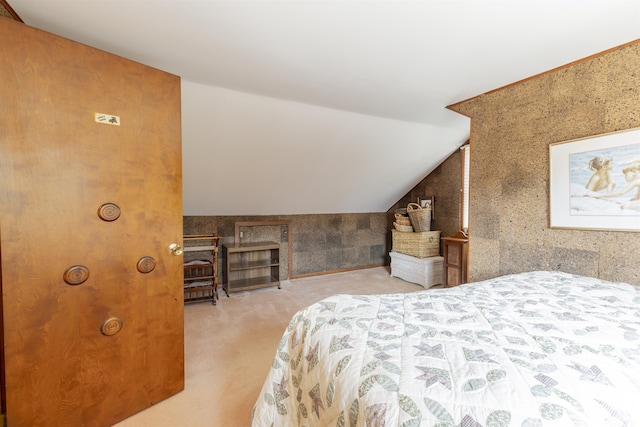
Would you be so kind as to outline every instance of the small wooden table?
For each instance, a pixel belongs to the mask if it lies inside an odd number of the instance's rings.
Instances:
[[[450,237],[444,237],[441,239],[443,243],[444,269],[444,287],[453,287],[467,282],[468,278],[467,269],[468,271],[468,235],[461,231]]]

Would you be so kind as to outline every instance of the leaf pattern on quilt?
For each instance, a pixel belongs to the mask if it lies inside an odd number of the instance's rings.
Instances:
[[[423,341],[420,345],[414,345],[415,348],[419,350],[416,354],[416,356],[426,356],[435,358],[440,359],[444,359],[445,357],[442,344],[437,344],[432,346],[427,343]]]
[[[293,370],[297,370],[300,363],[302,359],[303,354],[303,350],[301,350],[296,357],[291,359],[290,361],[290,365]]]
[[[415,334],[420,332],[421,330],[418,326],[411,324],[407,324],[406,326],[405,324],[405,329],[403,335],[404,337],[408,337]]]
[[[546,397],[550,396],[553,392],[553,389],[545,386],[543,385],[536,385],[532,387],[531,386],[530,391],[533,396],[542,397]]]
[[[600,351],[606,354],[606,353],[610,353],[615,351],[615,347],[614,347],[610,345],[601,345],[598,347],[600,350]]]
[[[385,361],[382,362],[382,367],[389,372],[394,374],[399,375],[401,374],[401,370],[400,367],[393,363]]]
[[[349,413],[349,417],[350,427],[357,427],[358,418],[359,412],[359,400],[355,399],[352,403],[350,407]]]
[[[329,383],[327,387],[326,395],[325,399],[328,407],[332,407],[333,399],[335,395],[335,379],[332,379]]]
[[[640,337],[637,332],[625,332],[623,335],[626,340],[630,341],[634,341],[639,339]]]
[[[509,426],[512,417],[510,412],[505,410],[492,411],[487,418],[486,423],[486,427],[505,427]]]
[[[438,335],[438,331],[436,328],[430,327],[422,327],[421,329],[423,332],[421,336],[423,340],[435,337]]]
[[[469,380],[463,385],[463,390],[466,391],[476,391],[481,389],[484,388],[487,383],[484,379],[478,378],[473,378]]]
[[[349,355],[344,357],[339,361],[337,365],[334,373],[334,377],[337,377],[341,375],[345,370],[351,361],[353,356]]]
[[[276,401],[273,395],[272,394],[267,392],[268,393],[265,393],[263,397],[267,404],[271,405],[275,405]]]
[[[369,377],[364,380],[360,385],[358,389],[358,395],[361,399],[365,395],[376,385],[382,386],[385,390],[390,391],[397,392],[399,389],[398,384],[389,377],[385,375],[377,374]]]
[[[555,365],[551,364],[540,364],[536,366],[535,367],[535,371],[542,373],[549,373],[557,371],[558,368]]]
[[[476,334],[477,339],[484,342],[492,345],[499,346],[500,344],[494,339],[493,338],[493,331],[477,331]]]
[[[556,420],[562,417],[564,413],[564,409],[562,406],[552,403],[544,403],[539,406],[539,411],[543,419],[550,420]]]
[[[505,370],[499,369],[494,369],[487,372],[486,377],[487,381],[491,383],[495,383],[506,378],[507,374]]]
[[[424,380],[426,389],[434,384],[439,383],[451,391],[451,380],[449,372],[446,370],[441,369],[432,367],[425,367],[417,366],[416,368],[422,371],[423,374],[415,378],[420,380]]]
[[[369,362],[362,367],[360,374],[361,376],[365,376],[376,370],[381,364],[381,360],[375,360],[370,362]]]
[[[276,358],[274,358],[272,364],[272,368],[276,370],[280,369],[281,365],[278,359]]]
[[[308,393],[311,399],[312,403],[312,410],[317,415],[315,416],[320,417],[320,409],[325,410],[321,395],[320,386],[318,382]]]
[[[584,412],[584,408],[578,401],[568,394],[554,387],[553,391],[557,396],[574,406],[578,411],[583,412]]]
[[[400,409],[407,413],[412,417],[420,417],[421,413],[420,409],[416,403],[409,397],[401,393],[399,395],[398,401]]]
[[[425,405],[430,412],[441,422],[445,423],[449,425],[453,425],[455,424],[453,419],[449,413],[441,404],[434,400],[424,397],[424,401]]]
[[[375,339],[377,339],[383,341],[392,341],[398,339],[398,335],[385,335],[375,332],[369,332],[369,336]]]
[[[551,353],[555,353],[555,352],[557,348],[556,344],[548,338],[543,336],[537,336],[537,335],[532,337],[542,350],[544,352],[548,354]]]
[[[521,427],[541,427],[542,425],[542,420],[537,418],[528,418],[523,421],[523,422]]]
[[[527,355],[530,359],[535,360],[546,359],[546,358],[545,354],[534,352],[528,352]]]
[[[313,329],[311,331],[311,336],[312,336],[323,327],[326,323],[326,319],[322,318],[318,318],[315,324]]]
[[[280,359],[285,363],[288,363],[290,360],[290,356],[288,352],[282,351],[277,354]]]
[[[377,351],[383,351],[384,349],[384,347],[380,344],[374,341],[370,341],[372,340],[366,342],[367,347]]]
[[[638,361],[640,358],[640,349],[624,348],[623,350],[622,348],[622,353],[629,359]],[[639,316],[637,317],[640,317],[640,313]]]
[[[483,348],[479,349],[473,350],[463,347],[464,356],[467,361],[483,362],[490,363],[499,363],[494,360],[492,355],[488,354]]]
[[[353,326],[350,320],[351,319],[341,319],[338,324],[344,329],[348,329],[349,330],[353,328]]]
[[[360,320],[356,320],[355,325],[360,329],[367,331],[369,330],[369,323],[370,323],[369,319],[358,319]]]
[[[471,330],[465,329],[458,331],[455,335],[456,338],[462,341],[465,341],[474,344],[478,343],[477,342],[475,338],[474,334]]]
[[[529,370],[534,370],[535,368],[535,366],[531,363],[527,361],[520,359],[511,357],[510,360],[516,365],[518,365],[528,369]]]
[[[581,353],[583,348],[579,345],[575,344],[571,344],[564,347],[563,346],[563,350],[564,354],[569,355],[576,355]]]
[[[399,341],[397,342],[387,344],[382,347],[384,351],[391,351],[395,349],[399,349],[402,347]]]
[[[299,420],[303,418],[305,419],[308,418],[308,411],[306,405],[303,403],[299,403],[298,408],[298,418]]]

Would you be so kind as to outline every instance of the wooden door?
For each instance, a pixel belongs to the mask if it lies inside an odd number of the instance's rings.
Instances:
[[[182,242],[180,80],[174,76],[0,17],[0,83],[0,233],[7,425],[12,426],[108,426],[184,389],[182,257],[169,253],[168,245]]]

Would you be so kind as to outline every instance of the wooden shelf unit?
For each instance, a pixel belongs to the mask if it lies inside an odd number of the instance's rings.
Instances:
[[[271,286],[276,286],[280,289],[279,272],[279,244],[274,242],[252,242],[248,243],[223,244],[223,261],[225,267],[223,271],[223,288],[228,297],[231,292],[247,290]]]
[[[214,306],[218,297],[218,255],[219,253],[218,244],[220,237],[216,234],[202,234],[198,235],[183,235],[184,247],[184,302],[189,303],[205,301],[211,301]]]

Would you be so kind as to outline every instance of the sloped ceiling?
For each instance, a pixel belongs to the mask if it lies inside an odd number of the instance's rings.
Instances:
[[[468,138],[469,120],[446,109],[448,105],[640,38],[640,0],[536,0],[312,1],[62,0],[9,0],[9,4],[27,24],[181,76],[183,89],[184,214],[189,215],[226,215],[384,212]]]

